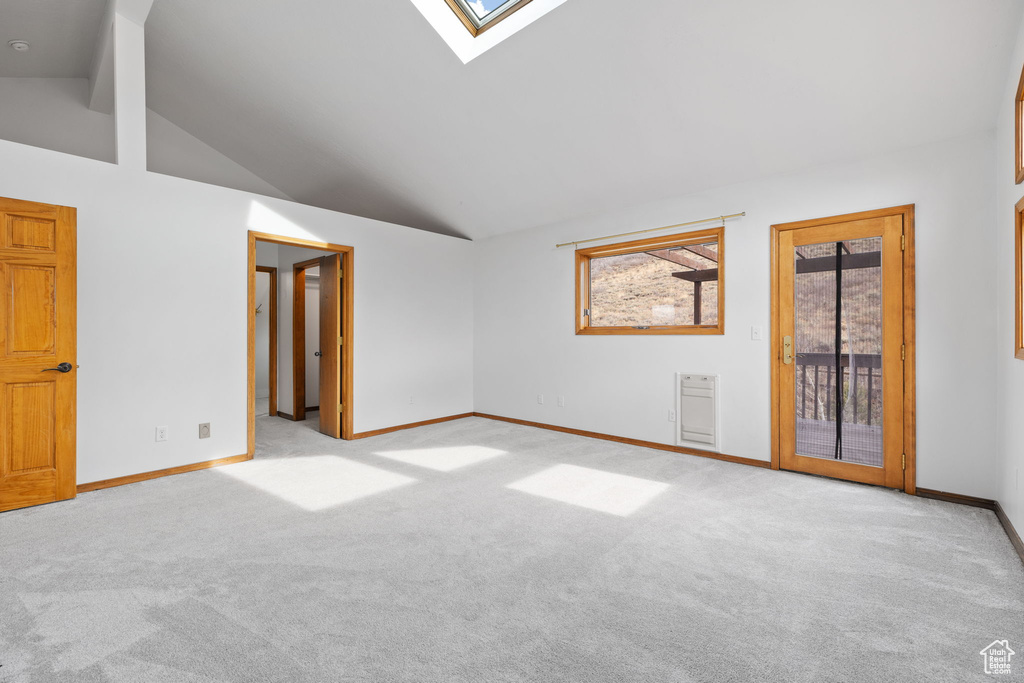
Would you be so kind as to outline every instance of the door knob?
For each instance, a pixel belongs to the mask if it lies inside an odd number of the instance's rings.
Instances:
[[[67,362],[61,362],[57,367],[53,368],[47,368],[42,371],[57,371],[62,373],[66,373],[70,372],[73,368],[72,364]]]
[[[317,357],[320,357],[322,355],[320,351],[318,351],[313,354]]]

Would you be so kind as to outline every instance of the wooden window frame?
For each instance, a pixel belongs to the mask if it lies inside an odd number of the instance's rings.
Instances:
[[[1021,129],[1024,124],[1024,70],[1022,70],[1020,79],[1016,93],[1014,102],[1015,118],[1015,180],[1016,184],[1020,184],[1024,179],[1024,130]]]
[[[576,284],[575,311],[575,329],[577,335],[723,335],[725,331],[725,253],[724,226],[715,228],[599,246],[576,251],[574,275]],[[630,327],[592,327],[589,322],[590,316],[584,314],[590,299],[590,284],[589,271],[590,261],[594,258],[645,252],[656,246],[665,249],[704,243],[713,240],[717,241],[718,247],[718,313],[716,325],[678,325],[652,326],[644,328]]]
[[[445,0],[445,1],[468,31],[475,37],[507,18],[523,7],[529,4],[533,0],[521,0],[495,18],[480,26],[470,17],[456,0]]]
[[[1015,204],[1015,226],[1014,230],[1015,236],[1015,283],[1014,306],[1015,327],[1014,350],[1014,357],[1024,361],[1024,196]]]

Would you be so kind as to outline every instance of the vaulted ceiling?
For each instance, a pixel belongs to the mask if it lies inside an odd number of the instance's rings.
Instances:
[[[1024,4],[1016,0],[867,0],[840,3],[817,0],[570,0],[467,64],[462,63],[409,0],[215,0],[156,0],[147,24],[148,104],[152,109],[301,202],[439,232],[479,238],[839,160],[854,159],[992,128]],[[95,12],[96,0],[4,0],[26,8],[58,4]]]

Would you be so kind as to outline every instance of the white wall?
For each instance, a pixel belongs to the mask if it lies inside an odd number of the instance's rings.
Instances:
[[[98,160],[113,162],[115,158],[115,133],[113,116],[93,111],[88,108],[89,80],[84,78],[0,78],[0,138]]]
[[[320,357],[315,354],[321,350],[320,337],[320,282],[319,277],[314,278],[307,275],[306,283],[305,314],[305,387],[306,407],[312,407],[319,406]]]
[[[240,454],[246,452],[247,382],[247,229],[349,245],[355,247],[355,429],[361,431],[472,411],[472,246],[469,242],[365,219],[0,140],[0,196],[78,207],[78,482],[83,483]],[[200,441],[196,434],[199,422],[212,422],[212,438]],[[169,441],[155,443],[154,427],[169,425]],[[417,391],[419,402],[409,406],[407,396]]]
[[[996,262],[997,288],[995,300],[998,323],[994,343],[989,350],[997,362],[997,382],[995,394],[998,416],[998,460],[994,471],[997,488],[995,496],[1018,531],[1024,533],[1024,498],[1019,483],[1020,470],[1024,468],[1024,389],[1024,361],[1014,358],[1013,344],[1015,331],[1014,262],[1014,206],[1024,195],[1024,184],[1016,186],[1014,176],[1014,115],[1013,104],[1024,60],[1024,24],[1011,61],[1007,66],[1007,79],[996,129],[995,150],[995,220],[997,241]]]
[[[147,125],[148,167],[150,171],[283,199],[290,199],[287,195],[248,170],[151,110],[147,110]]]
[[[913,203],[917,205],[918,486],[993,498],[995,361],[989,352],[995,324],[988,305],[995,286],[994,273],[983,265],[993,253],[991,191],[993,165],[991,136],[983,134],[860,162],[835,165],[497,237],[476,244],[476,411],[663,443],[673,443],[673,425],[666,420],[673,403],[673,372],[680,371],[722,373],[723,453],[761,460],[770,460],[769,243],[772,224]],[[575,336],[572,248],[554,249],[555,243],[664,225],[746,210],[747,217],[730,223],[726,231],[725,336]],[[764,327],[766,341],[751,341],[753,325]],[[556,395],[566,396],[566,407],[556,407]],[[537,405],[537,394],[546,394],[545,405]]]
[[[255,275],[256,307],[255,332],[254,336],[255,348],[255,385],[257,398],[266,398],[270,396],[270,361],[269,357],[270,345],[270,273],[258,272]]]
[[[12,141],[112,163],[115,158],[115,133],[113,116],[88,109],[89,81],[83,78],[0,78],[0,139]],[[160,173],[284,199],[289,197],[257,176],[151,110],[147,110],[146,122],[149,170]]]

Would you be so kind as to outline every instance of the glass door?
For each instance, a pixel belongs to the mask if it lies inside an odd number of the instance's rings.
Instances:
[[[902,220],[899,215],[852,221],[787,230],[779,234],[777,258],[778,279],[777,300],[781,341],[778,363],[780,468],[899,488],[903,488],[903,333]]]

